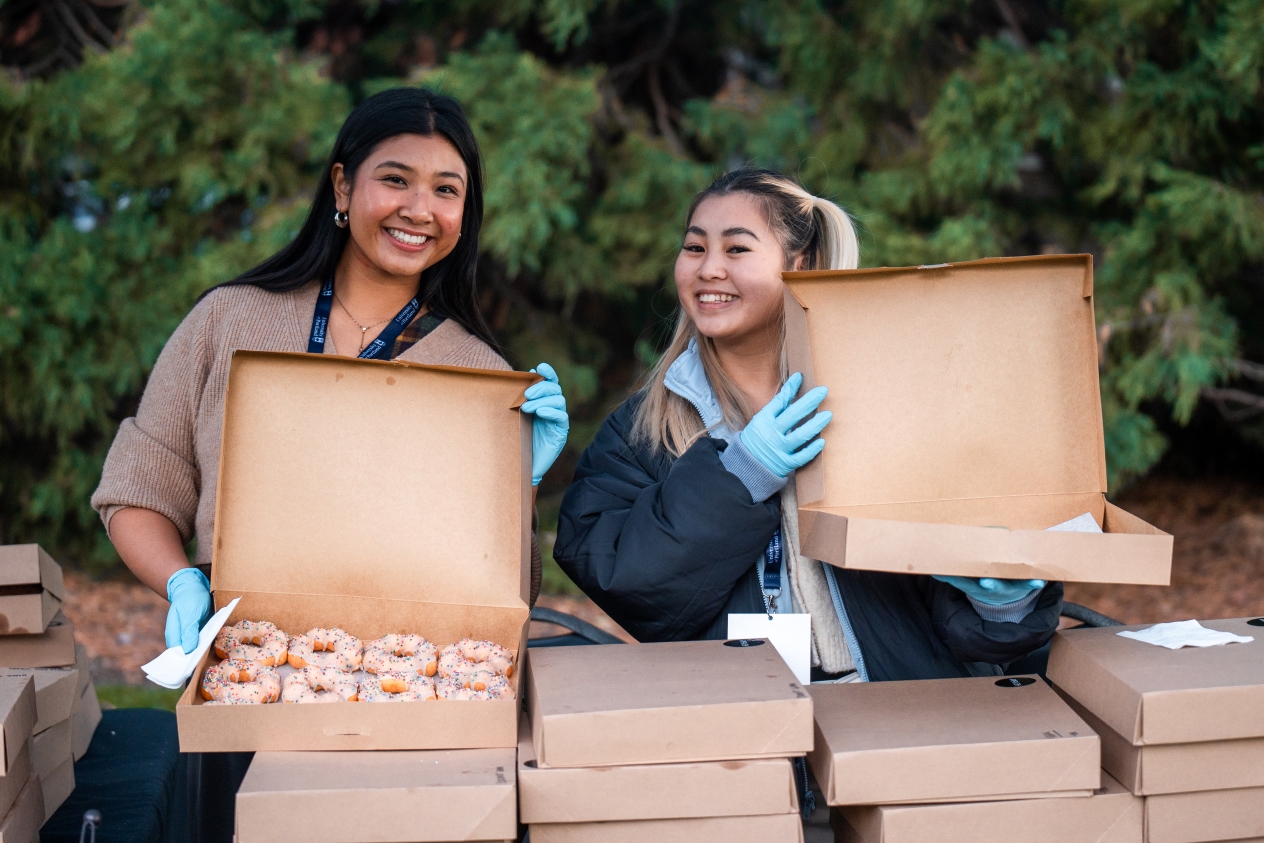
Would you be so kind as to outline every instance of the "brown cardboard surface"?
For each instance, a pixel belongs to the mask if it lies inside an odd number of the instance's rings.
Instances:
[[[1108,775],[1102,775],[1103,786],[1091,796],[1062,799],[1034,799],[987,802],[849,807],[832,808],[831,821],[837,843],[1036,843],[1140,843],[1143,839],[1144,800],[1131,794]]]
[[[88,658],[86,648],[81,644],[76,642],[75,647],[75,667],[79,672],[77,690],[77,696],[81,696],[84,690],[92,681]]]
[[[802,755],[812,748],[812,700],[771,645],[728,646],[721,640],[535,649],[531,653],[528,668],[528,705],[537,760],[541,767],[581,767],[727,760]]]
[[[102,719],[102,711],[93,685],[89,682],[79,699],[72,714],[72,750],[74,759],[78,761],[87,752],[97,727]]]
[[[795,810],[796,794],[792,765],[788,759],[755,759],[735,761],[577,768],[540,768],[536,762],[529,724],[525,717],[520,732],[518,751],[519,820],[524,824],[587,822],[776,814],[783,814]]]
[[[17,756],[10,765],[6,775],[0,778],[0,817],[4,817],[15,802],[26,783],[33,776],[29,742],[19,752]]]
[[[26,782],[9,811],[0,822],[0,843],[38,843],[40,828],[46,820],[42,787],[38,777],[31,776]]]
[[[68,756],[56,769],[46,776],[34,775],[35,780],[40,781],[45,812],[43,821],[47,821],[72,793],[76,785],[73,766],[73,759]]]
[[[528,619],[530,527],[530,420],[517,411],[524,388],[539,379],[536,375],[290,354],[238,352],[233,356],[224,413],[212,581],[216,607],[242,597],[229,623],[244,619],[269,620],[293,635],[316,626],[338,626],[366,641],[393,632],[415,632],[442,646],[464,637],[487,638],[524,653]],[[176,707],[182,751],[337,750],[514,747],[519,704],[513,701],[205,707],[193,681]]]
[[[61,609],[61,601],[45,590],[40,590],[33,593],[0,595],[0,635],[42,633]]]
[[[69,719],[34,735],[30,741],[32,771],[45,780],[60,766],[66,761],[72,759],[72,740],[73,728]]]
[[[0,666],[22,668],[53,667],[72,666],[75,662],[75,647],[73,626],[63,613],[59,611],[42,634],[22,634],[0,635]]]
[[[1016,687],[993,677],[957,679],[816,685],[809,689],[815,703],[816,745],[808,759],[830,805],[851,805],[1016,798],[1092,792],[1100,786],[1100,756],[1097,736],[1050,688],[1040,681]]]
[[[803,825],[797,813],[774,815],[578,823],[538,824],[530,826],[530,843],[655,843],[803,843]]]
[[[55,724],[69,719],[76,700],[76,693],[79,683],[78,668],[0,668],[0,676],[28,676],[33,677],[36,697],[37,720],[33,728],[33,732],[41,732]]]
[[[804,373],[804,391],[820,383],[831,389],[821,408],[833,410],[828,449],[796,475],[802,553],[841,567],[911,573],[1167,585],[1170,577],[1172,537],[1104,501],[1106,478],[1092,295],[1091,255],[988,259],[935,267],[786,273],[786,328],[790,369]],[[1088,511],[1106,534],[1046,533],[1044,529]]]
[[[1249,787],[1264,787],[1264,738],[1160,745],[1134,746],[1072,698],[1063,694],[1064,699],[1101,738],[1103,768],[1137,795],[1148,795]]]
[[[1151,625],[1067,630],[1056,633],[1052,642],[1048,679],[1134,746],[1264,737],[1264,628],[1249,625],[1246,619],[1199,621],[1203,626],[1255,638],[1251,643],[1171,650],[1118,636],[1119,631],[1144,629]]]
[[[1146,843],[1203,843],[1207,841],[1239,841],[1245,838],[1264,838],[1264,788],[1248,788],[1235,790],[1221,790],[1146,797]]]
[[[0,730],[3,740],[3,750],[0,754],[0,775],[6,775],[32,736],[32,728],[37,719],[34,680],[29,676],[0,677]]]
[[[65,598],[64,581],[60,565],[45,551],[38,544],[0,545],[0,587],[39,585],[60,600]]]
[[[517,833],[514,749],[480,749],[476,750],[330,753],[257,753],[236,797],[236,830],[238,843],[381,843],[403,841],[469,841],[514,838]]]

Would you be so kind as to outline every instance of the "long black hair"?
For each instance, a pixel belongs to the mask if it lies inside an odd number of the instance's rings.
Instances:
[[[360,164],[384,141],[403,134],[438,135],[451,142],[463,159],[468,175],[460,237],[452,253],[421,273],[418,299],[434,313],[450,318],[494,349],[500,349],[479,307],[476,288],[476,270],[483,211],[482,161],[474,134],[457,99],[422,88],[394,88],[373,95],[354,108],[342,125],[307,217],[296,237],[276,254],[236,278],[218,286],[249,284],[276,293],[294,290],[310,282],[328,278],[339,264],[350,230],[334,225],[336,202],[332,179],[333,165],[341,163],[346,177],[353,181]]]

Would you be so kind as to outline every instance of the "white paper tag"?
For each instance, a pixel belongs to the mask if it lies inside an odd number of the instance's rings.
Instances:
[[[770,616],[765,613],[753,614],[728,614],[728,636],[729,640],[743,638],[767,638],[790,668],[802,685],[810,685],[811,645],[810,613],[776,614]]]
[[[192,653],[185,654],[179,645],[167,649],[156,658],[141,667],[148,679],[156,684],[169,689],[179,689],[192,674],[240,599],[236,598],[212,616],[200,632],[198,646]]]

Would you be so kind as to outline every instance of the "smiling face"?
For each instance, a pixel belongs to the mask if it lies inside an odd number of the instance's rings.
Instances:
[[[347,256],[375,274],[413,279],[452,252],[460,235],[468,177],[467,169],[457,149],[441,135],[426,136],[409,134],[387,139],[369,155],[356,171],[354,185],[347,177],[341,164],[335,164],[332,174],[338,208],[348,213],[350,233]]]
[[[719,342],[738,343],[763,337],[771,331],[778,330],[783,304],[781,273],[786,267],[785,255],[756,200],[748,194],[735,193],[707,198],[694,211],[675,265],[675,280],[682,309],[692,320],[701,334]]]

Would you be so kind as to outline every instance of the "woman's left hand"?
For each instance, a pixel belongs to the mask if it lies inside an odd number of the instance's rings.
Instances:
[[[540,363],[532,372],[543,376],[545,380],[532,385],[524,393],[526,400],[520,408],[522,412],[534,415],[533,430],[532,486],[536,486],[564,448],[569,430],[569,419],[564,398],[555,370],[547,363]]]
[[[987,605],[1004,605],[1024,599],[1033,592],[1045,588],[1046,581],[1037,579],[1021,580],[1013,580],[990,578],[972,578],[952,576],[935,576],[934,579],[947,583],[966,593],[971,598]]]

